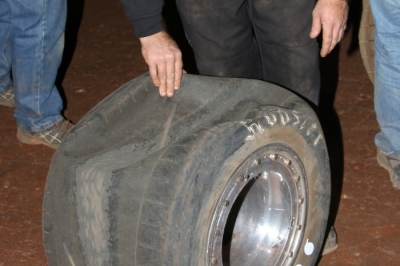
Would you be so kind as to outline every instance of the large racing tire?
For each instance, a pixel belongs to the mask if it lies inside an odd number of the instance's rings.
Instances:
[[[369,0],[363,0],[362,4],[363,6],[362,14],[359,32],[359,43],[360,51],[365,69],[368,75],[368,76],[372,83],[374,82],[374,21],[369,2]]]
[[[286,90],[266,82],[251,80],[184,75],[181,88],[174,97],[167,99],[160,98],[149,76],[145,74],[124,85],[91,110],[75,127],[56,151],[51,164],[45,190],[43,213],[44,242],[49,265],[142,265],[154,266],[163,265],[199,266],[232,265],[315,265],[320,253],[326,230],[330,199],[330,175],[328,155],[322,131],[315,113],[303,100]]]

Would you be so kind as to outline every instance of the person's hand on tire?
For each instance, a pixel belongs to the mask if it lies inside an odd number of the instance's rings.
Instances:
[[[310,37],[315,38],[322,32],[322,47],[320,53],[321,56],[324,57],[332,51],[336,45],[343,37],[346,28],[346,24],[348,15],[348,5],[346,0],[318,0],[312,14],[313,18],[312,29],[311,27]]]
[[[174,91],[179,89],[181,82],[182,74],[186,73],[183,69],[182,56],[181,52],[174,40],[165,32],[161,30],[161,32],[145,37],[139,38],[142,46],[142,54],[149,67],[150,75],[155,86],[159,88],[159,92],[162,97],[171,97],[174,95]]]

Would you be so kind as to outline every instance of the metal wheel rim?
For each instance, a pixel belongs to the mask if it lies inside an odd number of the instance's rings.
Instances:
[[[300,247],[304,233],[307,209],[307,187],[304,168],[302,163],[294,151],[283,144],[273,144],[259,149],[247,158],[238,168],[232,176],[221,197],[218,202],[217,209],[213,215],[208,244],[208,265],[228,265],[232,266],[247,265],[291,265]]]

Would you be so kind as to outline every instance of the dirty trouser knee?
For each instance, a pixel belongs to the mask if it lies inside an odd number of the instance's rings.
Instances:
[[[204,0],[177,0],[177,5],[188,40],[192,47],[196,58],[196,64],[200,74],[206,75],[247,78],[262,79],[262,68],[257,43],[253,37],[251,22],[245,0],[218,0],[214,1]]]
[[[7,58],[6,64],[2,61],[1,80],[9,84],[10,66],[12,71],[12,81],[14,89],[16,107],[14,113],[19,128],[24,131],[36,132],[48,129],[62,120],[61,112],[63,107],[62,100],[57,89],[54,85],[64,48],[64,35],[66,16],[66,0],[40,0],[36,1],[24,0],[0,0],[0,5],[9,11],[5,14],[1,11],[1,34],[9,37],[4,40],[0,40],[3,56],[0,60]],[[2,30],[7,29],[7,34]]]
[[[375,68],[374,72],[375,102],[375,109],[379,125],[381,131],[375,136],[375,142],[378,148],[388,155],[400,158],[400,3],[396,0],[371,0],[370,3],[375,22],[374,35],[374,54]]]
[[[307,99],[318,106],[320,87],[319,55],[317,40],[309,38],[312,24],[312,12],[315,5],[315,1],[305,0],[274,1],[256,0],[250,0],[250,11],[253,22],[253,28],[259,47],[263,64],[263,69],[264,79],[288,88]]]
[[[177,4],[188,39],[193,48],[196,59],[196,63],[200,73],[205,75],[237,77],[261,79],[274,83],[287,88],[316,104],[318,103],[320,82],[318,58],[318,47],[316,41],[308,37],[311,27],[311,15],[315,2],[309,0],[285,2],[276,1],[234,0],[230,1],[224,0],[212,1],[178,0]]]

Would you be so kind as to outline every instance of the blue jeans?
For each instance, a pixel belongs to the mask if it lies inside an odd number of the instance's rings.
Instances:
[[[63,119],[61,112],[63,108],[63,103],[55,83],[58,70],[62,57],[64,46],[64,34],[66,19],[66,0],[0,0],[0,93],[5,92],[10,86],[14,86],[15,102],[15,107],[14,115],[21,130],[29,132],[38,132],[52,127]]]
[[[376,146],[388,155],[400,158],[400,4],[399,0],[370,0],[371,9],[374,17],[375,25],[374,47],[375,73],[374,81],[375,91],[375,109],[381,132],[376,135],[375,140]]]

